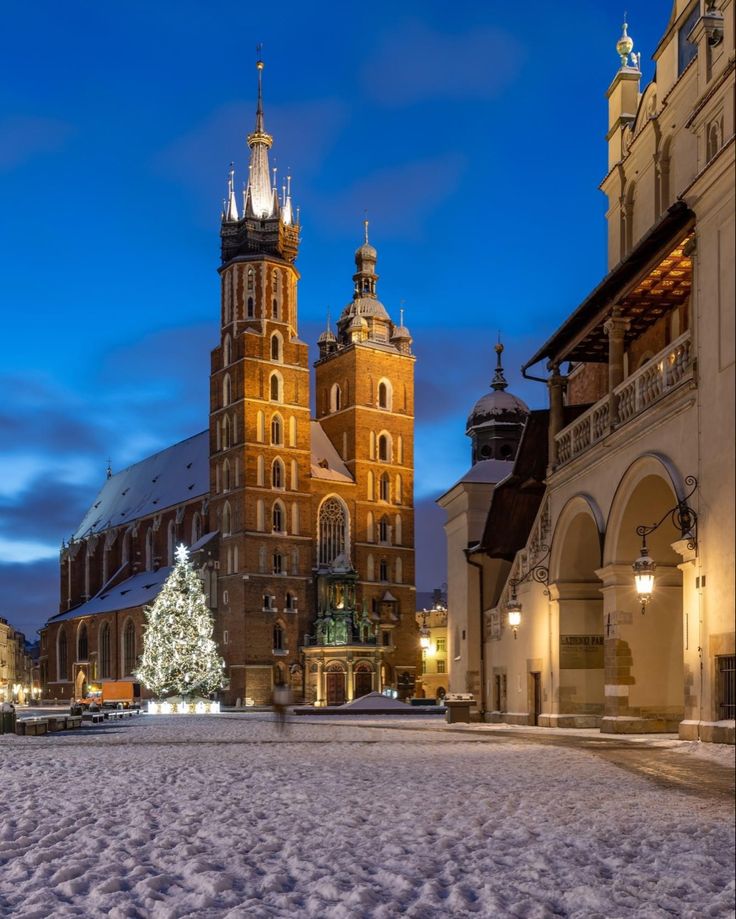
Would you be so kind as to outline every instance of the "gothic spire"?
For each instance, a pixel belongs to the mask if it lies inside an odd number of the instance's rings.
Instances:
[[[228,192],[223,214],[223,221],[237,222],[239,218],[235,193],[234,178],[234,164],[231,162],[230,167],[228,181]]]
[[[258,75],[258,97],[254,132],[248,135],[247,141],[251,151],[250,160],[248,197],[250,206],[255,216],[260,218],[273,216],[274,211],[274,189],[272,188],[268,157],[268,151],[272,145],[272,137],[265,132],[264,122],[262,88],[262,76],[264,65],[263,61],[259,59],[256,64]]]
[[[499,339],[494,348],[497,358],[496,366],[493,378],[491,382],[491,388],[496,391],[505,391],[508,385],[503,372],[501,357],[504,347],[500,340],[500,333],[499,335]]]

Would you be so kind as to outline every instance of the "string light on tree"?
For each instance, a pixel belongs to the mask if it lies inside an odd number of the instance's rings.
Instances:
[[[143,652],[137,674],[138,679],[158,698],[167,695],[179,695],[185,697],[208,694],[224,686],[224,662],[218,653],[213,636],[213,621],[200,580],[189,559],[189,552],[183,544],[176,549],[176,563],[154,603],[146,609],[146,624],[143,640]]]

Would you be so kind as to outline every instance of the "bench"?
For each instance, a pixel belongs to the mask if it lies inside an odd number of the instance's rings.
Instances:
[[[66,730],[72,730],[81,728],[82,724],[82,716],[76,715],[77,716],[69,715],[66,718]]]
[[[16,735],[21,736],[38,736],[47,734],[49,725],[47,718],[39,717],[34,717],[30,718],[20,719],[16,721]]]
[[[83,722],[89,722],[95,724],[103,723],[105,719],[105,715],[101,712],[91,712],[87,711],[82,714],[81,718]]]
[[[61,715],[50,715],[46,716],[48,723],[48,732],[51,733],[63,731],[67,729],[67,720],[69,716],[63,714]]]

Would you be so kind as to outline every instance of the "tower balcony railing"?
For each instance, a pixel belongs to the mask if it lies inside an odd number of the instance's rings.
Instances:
[[[619,428],[657,403],[672,391],[693,378],[692,332],[687,331],[629,376],[613,390],[613,401],[608,395],[601,399],[555,436],[558,467],[564,465],[582,454],[614,430]],[[616,418],[610,419],[611,404],[615,406]]]

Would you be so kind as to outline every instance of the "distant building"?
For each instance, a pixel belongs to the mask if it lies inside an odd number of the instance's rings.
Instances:
[[[419,630],[422,659],[421,676],[418,680],[418,694],[428,698],[444,698],[449,688],[449,662],[447,642],[447,628],[448,616],[446,595],[440,587],[431,593],[418,592],[416,620]]]
[[[502,365],[503,344],[495,345],[496,364],[490,390],[477,401],[467,419],[466,433],[471,442],[471,467],[437,502],[446,512],[445,532],[447,543],[448,586],[447,593],[448,619],[448,658],[450,669],[449,690],[458,693],[471,693],[479,704],[482,691],[482,644],[480,611],[507,569],[496,563],[490,564],[484,555],[477,556],[477,549],[483,533],[492,495],[497,484],[510,475],[530,410],[521,399],[509,392]]]
[[[71,539],[62,547],[60,612],[49,620],[42,636],[41,666],[46,696],[83,695],[92,683],[133,679],[143,642],[144,607],[154,600],[172,566],[177,543],[187,544],[203,580],[215,621],[215,635],[226,664],[225,702],[269,702],[275,684],[290,684],[296,696],[318,704],[337,704],[374,690],[394,688],[401,697],[413,694],[420,660],[415,618],[413,490],[414,360],[411,335],[402,322],[395,323],[377,295],[376,250],[369,242],[367,220],[363,240],[356,252],[351,297],[336,324],[320,335],[314,382],[317,418],[310,418],[311,385],[307,344],[299,337],[296,260],[301,231],[291,198],[290,178],[279,192],[267,163],[272,137],[265,132],[259,61],[259,87],[255,129],[249,136],[250,165],[242,202],[237,199],[232,169],[221,222],[220,335],[211,357],[209,428],[109,477]]]
[[[0,701],[13,701],[24,703],[30,699],[34,685],[33,678],[33,666],[29,649],[24,634],[17,630],[4,618],[0,618]]]

